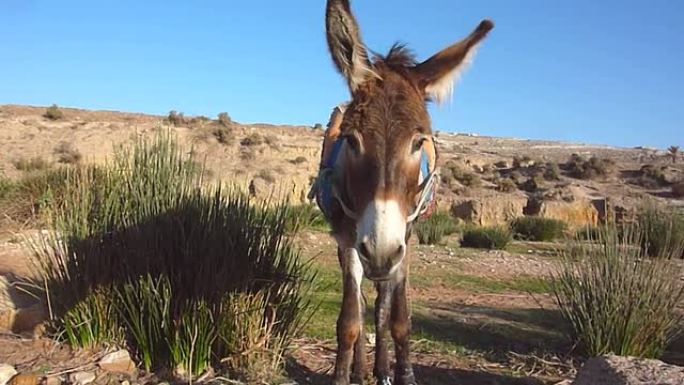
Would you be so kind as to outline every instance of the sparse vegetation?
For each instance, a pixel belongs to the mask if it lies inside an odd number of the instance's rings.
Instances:
[[[272,171],[268,169],[261,169],[255,176],[269,183],[275,183],[276,179]]]
[[[451,180],[455,180],[464,186],[472,188],[477,188],[482,185],[482,181],[478,175],[472,172],[467,171],[453,161],[448,161],[441,169],[442,175],[442,179],[448,184]]]
[[[608,158],[591,157],[588,161],[581,156],[574,153],[565,166],[571,176],[575,178],[589,180],[606,178],[611,175],[615,167],[615,162]]]
[[[264,137],[257,133],[252,133],[247,136],[243,138],[239,143],[243,146],[256,146],[264,144]]]
[[[54,153],[57,157],[59,163],[68,164],[75,164],[80,162],[82,158],[82,154],[75,148],[71,142],[63,141],[54,149]]]
[[[50,120],[59,120],[63,118],[63,111],[55,104],[54,104],[49,107],[46,110],[44,117]]]
[[[312,128],[314,129],[312,130],[318,131],[322,131],[324,129],[322,124],[320,123],[316,123]]]
[[[599,232],[592,243],[572,241],[563,255],[558,271],[553,274],[552,288],[562,314],[570,325],[570,337],[590,356],[598,356],[609,353],[620,355],[656,358],[661,355],[667,345],[679,331],[681,315],[676,308],[683,298],[684,286],[680,278],[680,269],[668,258],[648,259],[644,250],[633,245],[642,243],[642,238],[648,236],[637,228],[627,228],[620,236],[615,228],[608,228]],[[681,254],[681,250],[669,249],[662,252],[663,256],[676,257]],[[664,232],[660,237],[668,237]]]
[[[134,148],[118,152],[112,165],[67,170],[63,200],[49,204],[51,230],[33,246],[35,261],[40,268],[39,285],[50,307],[51,332],[77,346],[91,346],[103,344],[126,345],[146,370],[166,368],[195,377],[209,366],[230,371],[231,378],[247,379],[251,383],[270,382],[281,370],[284,350],[310,314],[308,294],[314,277],[285,233],[288,215],[287,207],[267,208],[238,191],[202,187],[191,158],[185,157],[169,134],[163,134],[151,142],[139,142]]]
[[[420,244],[425,244],[432,245],[441,243],[444,237],[453,234],[457,229],[456,223],[448,212],[439,211],[434,213],[428,218],[419,222],[415,227],[416,234]]]
[[[232,125],[232,120],[227,112],[222,112],[217,115],[218,122],[219,124],[226,128],[230,128]]]
[[[635,182],[640,186],[653,189],[668,185],[667,179],[665,173],[665,166],[660,166],[648,164],[641,167],[638,180]]]
[[[43,157],[39,156],[35,156],[31,158],[21,158],[13,160],[13,166],[18,170],[26,172],[43,171],[49,169],[50,165]]]
[[[516,238],[531,241],[540,241],[547,242],[559,239],[562,237],[567,229],[566,223],[560,220],[531,216],[517,218],[511,222],[511,228]]]
[[[543,175],[545,180],[550,181],[556,181],[560,180],[561,175],[561,171],[559,166],[557,163],[553,162],[548,162],[545,167]]]
[[[506,177],[508,178],[499,178],[495,180],[495,183],[499,192],[510,193],[517,191],[517,186],[515,182],[510,178]]]
[[[489,249],[496,249],[498,250],[505,249],[508,244],[512,241],[512,237],[510,229],[504,226],[493,226],[489,227],[473,227],[466,229],[460,243],[462,247]]]
[[[168,122],[172,125],[177,127],[186,124],[186,120],[183,113],[173,110],[171,111],[170,111],[167,117]]]
[[[226,145],[232,145],[235,141],[235,135],[232,129],[225,127],[216,127],[212,132],[212,134],[216,139],[219,143]]]
[[[680,152],[680,147],[675,145],[668,147],[668,155],[669,155],[671,159],[673,164],[676,163]]]

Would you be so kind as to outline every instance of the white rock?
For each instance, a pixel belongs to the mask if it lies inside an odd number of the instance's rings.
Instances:
[[[78,372],[74,372],[69,375],[69,380],[72,384],[79,385],[86,385],[93,382],[96,378],[95,373],[91,372],[80,371]]]
[[[13,366],[6,364],[0,364],[0,385],[6,385],[13,376],[17,374],[17,372]]]
[[[135,364],[132,360],[128,351],[123,349],[110,353],[106,355],[99,361],[98,366],[104,370],[115,373],[132,374],[135,372],[136,368]]]

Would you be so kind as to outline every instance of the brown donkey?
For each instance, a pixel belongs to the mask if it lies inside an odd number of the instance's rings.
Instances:
[[[378,384],[391,384],[386,334],[389,327],[395,346],[394,384],[416,384],[409,357],[410,312],[407,296],[409,265],[407,245],[413,221],[425,211],[434,194],[436,154],[426,104],[428,100],[442,101],[450,95],[454,80],[468,62],[478,44],[493,27],[493,23],[486,19],[465,39],[445,49],[419,64],[405,48],[395,45],[386,56],[377,56],[370,60],[348,0],[328,0],[326,16],[327,41],[335,65],[347,81],[352,97],[350,103],[339,110],[342,119],[333,119],[332,124],[339,124],[339,136],[325,153],[315,192],[318,202],[332,226],[332,233],[338,243],[338,256],[343,274],[343,302],[337,325],[338,350],[333,384],[362,383],[365,373],[363,322],[364,303],[360,287],[363,275],[374,282],[378,293],[375,305],[376,351],[374,374]]]

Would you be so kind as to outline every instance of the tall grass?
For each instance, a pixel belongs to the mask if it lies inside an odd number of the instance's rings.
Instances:
[[[78,347],[99,344],[127,345],[145,369],[174,368],[180,374],[197,375],[209,366],[235,369],[226,364],[235,354],[250,355],[251,351],[242,351],[237,342],[253,337],[225,329],[247,322],[242,314],[230,311],[232,298],[239,295],[262,295],[264,300],[255,304],[251,317],[260,319],[258,333],[267,333],[269,339],[281,343],[264,345],[272,352],[258,356],[271,360],[263,365],[279,369],[283,350],[310,314],[309,291],[315,278],[308,265],[300,261],[299,253],[286,235],[288,210],[284,205],[271,209],[236,190],[219,187],[203,188],[195,162],[184,154],[170,134],[161,134],[152,141],[141,141],[131,148],[118,149],[112,165],[69,170],[62,200],[50,206],[51,233],[32,244],[40,281],[35,286],[46,288],[44,295],[50,311],[53,331]],[[236,337],[232,339],[220,338],[229,334]]]
[[[669,256],[673,250],[680,250],[684,249],[684,214],[678,213],[672,208],[661,206],[653,202],[647,202],[640,207],[638,211],[636,221],[643,231],[643,235],[640,239],[643,247],[649,256],[656,257],[662,256],[663,254]],[[676,258],[684,258],[684,253],[680,253]]]
[[[558,270],[552,277],[552,288],[562,314],[570,326],[570,336],[588,355],[593,356],[610,353],[643,357],[658,357],[663,353],[668,343],[680,332],[682,314],[676,309],[684,296],[684,285],[680,279],[682,271],[678,264],[667,258],[681,255],[681,248],[669,248],[661,254],[662,258],[649,258],[645,249],[639,246],[645,236],[643,230],[636,227],[625,228],[619,233],[613,226],[598,231],[598,236],[590,242],[571,241],[562,257]]]
[[[414,227],[420,244],[427,244],[432,245],[440,243],[444,237],[452,234],[456,232],[457,228],[456,224],[451,216],[448,212],[441,212],[439,211],[434,213],[428,218],[420,222]]]

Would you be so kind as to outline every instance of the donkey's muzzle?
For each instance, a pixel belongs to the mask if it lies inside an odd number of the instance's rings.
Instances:
[[[385,247],[381,249],[375,248],[373,243],[366,240],[359,245],[358,249],[360,258],[364,267],[364,275],[369,279],[375,281],[382,281],[389,280],[398,269],[406,253],[406,247],[405,243],[401,242],[394,246],[389,248]]]

